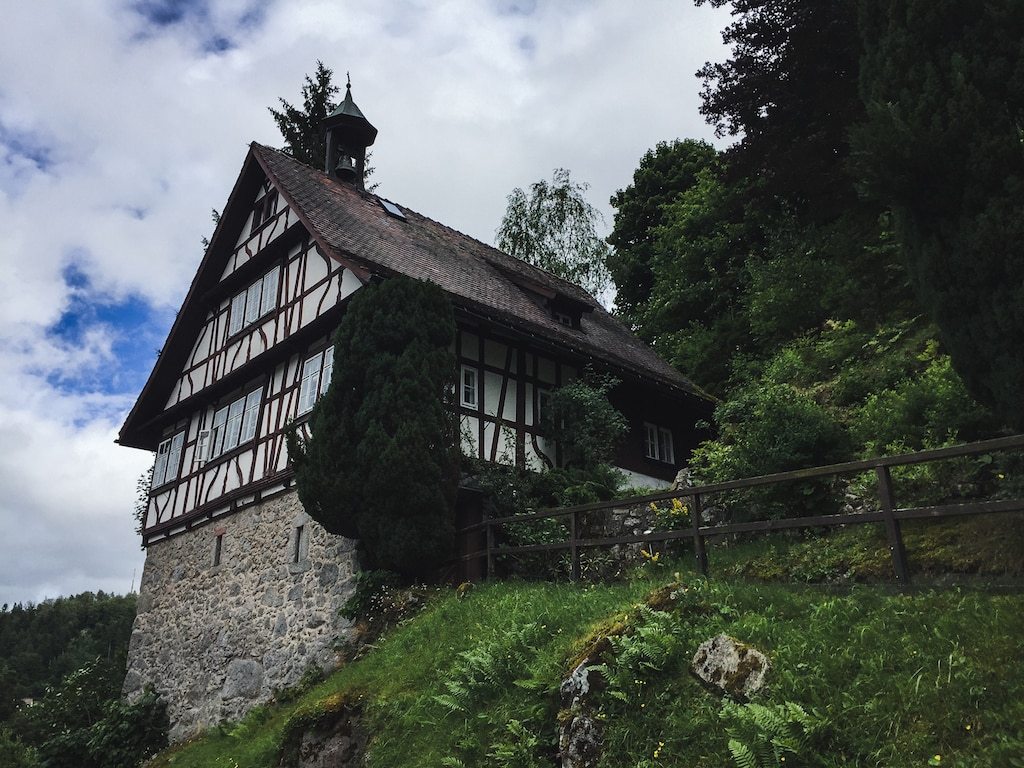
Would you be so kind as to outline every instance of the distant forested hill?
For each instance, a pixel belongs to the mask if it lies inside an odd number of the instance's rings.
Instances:
[[[110,663],[111,667],[123,670],[136,604],[134,595],[119,596],[102,593],[86,592],[75,596],[49,600],[37,605],[27,604],[3,605],[0,609],[0,723],[10,718],[19,700],[28,697],[39,698],[47,686],[58,683],[63,676],[98,658]]]

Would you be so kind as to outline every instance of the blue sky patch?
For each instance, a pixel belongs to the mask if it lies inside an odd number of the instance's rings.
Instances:
[[[11,130],[0,121],[0,144],[3,148],[3,159],[6,164],[11,164],[16,157],[25,158],[34,164],[36,168],[42,171],[46,171],[53,165],[52,148],[46,145],[39,136],[28,132]]]
[[[132,296],[116,299],[96,294],[86,273],[77,264],[70,264],[63,272],[64,283],[71,289],[70,302],[58,321],[46,331],[51,338],[71,347],[83,344],[90,330],[101,329],[111,334],[114,361],[102,361],[90,371],[56,371],[47,377],[50,384],[61,391],[78,393],[97,392],[104,394],[137,394],[141,389],[154,363],[158,348],[164,341],[174,314],[169,310],[157,310],[140,296]]]
[[[179,23],[187,17],[207,18],[209,13],[207,0],[137,0],[133,5],[133,9],[153,25],[160,27],[168,26]]]

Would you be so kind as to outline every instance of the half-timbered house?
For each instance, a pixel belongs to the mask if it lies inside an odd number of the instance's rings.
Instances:
[[[328,173],[310,168],[271,148],[252,143],[207,250],[148,381],[119,434],[120,444],[156,452],[152,486],[142,532],[147,555],[125,686],[129,695],[150,681],[167,696],[176,737],[242,712],[277,688],[295,682],[309,664],[330,664],[330,642],[342,629],[336,612],[348,595],[354,561],[351,541],[329,536],[303,512],[292,486],[284,435],[289,422],[303,422],[329,383],[335,362],[330,339],[350,296],[368,282],[403,274],[437,283],[450,295],[457,318],[458,398],[465,453],[537,469],[559,462],[558,449],[537,426],[550,393],[591,365],[621,380],[611,398],[631,425],[616,462],[634,484],[653,485],[670,481],[696,441],[695,421],[708,415],[708,400],[582,289],[364,189],[365,152],[377,134],[347,93],[343,104],[326,120]]]

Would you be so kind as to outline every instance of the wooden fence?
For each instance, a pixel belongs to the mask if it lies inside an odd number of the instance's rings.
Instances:
[[[891,471],[895,468],[931,463],[951,459],[1024,449],[1024,434],[951,447],[804,469],[720,483],[689,487],[610,501],[539,511],[534,513],[487,519],[460,529],[464,543],[482,538],[475,550],[461,555],[460,560],[467,564],[475,560],[485,560],[487,577],[494,577],[496,556],[568,550],[570,558],[570,577],[580,578],[580,554],[583,549],[691,539],[697,568],[703,575],[708,576],[706,538],[741,533],[761,533],[791,529],[875,523],[884,523],[897,584],[909,585],[907,558],[901,530],[901,520],[929,519],[1024,511],[1024,499],[974,500],[958,503],[903,508],[897,507]],[[832,478],[873,471],[876,478],[879,508],[869,511],[710,525],[702,524],[704,504],[709,496],[726,492],[803,481]],[[689,507],[691,524],[685,528],[645,533],[584,538],[579,535],[581,514],[617,510],[677,499],[683,500]],[[497,532],[508,523],[521,524],[556,518],[568,518],[568,535],[565,541],[514,546],[497,543]]]

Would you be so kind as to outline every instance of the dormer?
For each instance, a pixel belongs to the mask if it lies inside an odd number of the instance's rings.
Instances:
[[[577,330],[581,330],[582,315],[593,311],[594,305],[563,293],[540,281],[527,276],[502,264],[488,260],[489,264],[498,270],[536,304],[542,308],[550,317],[562,325]]]

